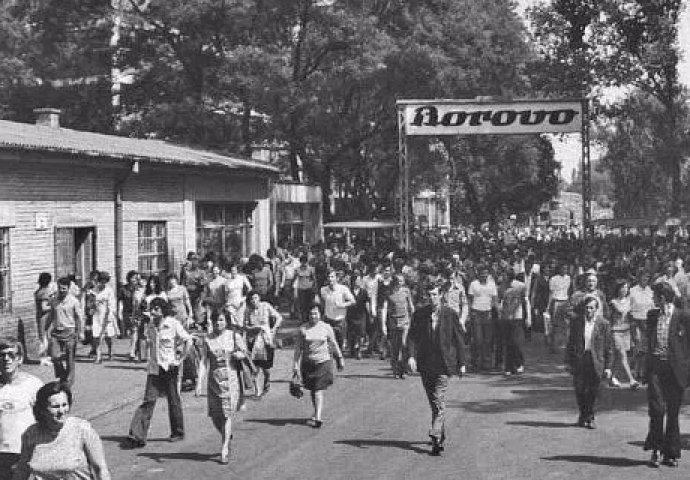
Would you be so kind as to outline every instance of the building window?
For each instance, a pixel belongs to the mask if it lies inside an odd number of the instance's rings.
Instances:
[[[138,270],[143,276],[160,275],[166,273],[168,268],[167,241],[167,233],[166,222],[154,222],[147,221],[143,222],[139,222],[138,235],[139,244],[138,251]]]
[[[226,204],[197,204],[197,249],[202,256],[211,254],[217,258],[221,256],[229,260],[234,260],[248,256],[253,253],[251,239],[253,211],[255,207],[255,203],[228,203]]]
[[[276,207],[277,239],[277,244],[282,247],[291,247],[302,244],[305,240],[305,232],[304,205],[302,204],[279,202]]]
[[[0,228],[0,312],[6,312],[11,310],[11,303],[10,266],[10,249],[9,228]]]

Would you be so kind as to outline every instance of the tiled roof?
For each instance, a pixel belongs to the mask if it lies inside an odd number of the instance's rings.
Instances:
[[[244,171],[249,170],[272,174],[279,172],[279,168],[268,163],[247,158],[224,155],[209,151],[175,145],[171,143],[159,140],[138,139],[81,131],[0,120],[0,150],[10,150],[52,152],[63,153],[87,157],[100,157],[189,166],[210,167],[218,167]]]

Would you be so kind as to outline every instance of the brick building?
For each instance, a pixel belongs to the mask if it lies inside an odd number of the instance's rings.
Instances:
[[[115,282],[132,268],[146,274],[178,271],[187,251],[214,252],[230,257],[246,256],[254,252],[265,253],[271,243],[271,185],[278,173],[277,167],[264,162],[173,145],[162,141],[136,139],[83,132],[60,128],[56,111],[42,111],[36,126],[0,120],[0,333],[23,336],[30,351],[36,346],[34,292],[39,272],[49,272],[56,278],[73,272],[80,282],[93,269],[109,271]]]

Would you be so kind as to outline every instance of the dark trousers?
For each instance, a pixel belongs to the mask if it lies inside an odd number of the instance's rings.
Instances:
[[[54,369],[55,377],[62,382],[65,382],[72,386],[74,382],[75,370],[75,361],[77,338],[74,332],[63,334],[57,332],[49,338],[49,350]]]
[[[167,372],[160,367],[158,375],[148,374],[143,402],[136,411],[132,420],[130,427],[129,436],[135,440],[146,442],[151,419],[153,414],[158,397],[163,396],[167,397],[169,418],[171,432],[171,436],[184,436],[183,415],[180,398],[177,387],[177,380],[179,367],[175,367],[171,366]]]
[[[309,308],[312,301],[314,297],[314,290],[310,289],[297,289],[297,298],[299,314],[300,318],[303,323],[308,321],[309,313]]]
[[[429,436],[433,438],[441,444],[445,441],[446,435],[445,421],[446,405],[446,397],[449,380],[449,375],[431,372],[420,371],[420,376],[431,410],[431,427],[429,431]]]
[[[645,450],[659,450],[665,457],[680,458],[681,454],[681,444],[679,428],[679,411],[683,399],[684,389],[678,383],[670,363],[651,356],[648,364],[649,368],[648,374],[648,413],[650,418],[648,434],[644,446]],[[664,415],[666,419],[666,428],[664,433]]]
[[[0,453],[0,479],[11,479],[13,476],[13,468],[19,460],[21,454],[9,453]]]
[[[524,343],[524,331],[523,324],[521,319],[516,319],[511,321],[501,321],[499,324],[499,329],[505,353],[504,356],[504,371],[509,372],[516,373],[517,368],[524,365],[524,356],[522,350]]]
[[[601,378],[595,370],[590,352],[586,351],[579,360],[578,364],[575,366],[573,379],[577,403],[579,408],[580,416],[580,420],[587,422],[594,420],[594,405],[599,392],[599,387]]]
[[[343,348],[345,332],[345,320],[339,320],[339,321],[331,319],[325,318],[324,321],[332,327],[334,332],[337,344],[342,353]]]
[[[494,340],[494,325],[491,311],[482,312],[484,311],[471,310],[470,314],[471,318],[472,346],[472,362],[474,367],[483,370],[490,369],[492,361],[492,351]]]

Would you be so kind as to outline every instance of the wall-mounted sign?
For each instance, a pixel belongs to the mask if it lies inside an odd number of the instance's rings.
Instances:
[[[49,214],[45,213],[35,213],[35,230],[45,230],[50,228],[50,219]]]
[[[489,102],[437,101],[411,101],[400,102],[404,109],[405,135],[451,135],[504,134],[571,133],[581,131],[584,119],[582,101],[561,101],[535,100],[499,103]]]

